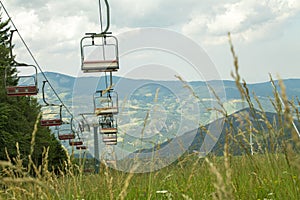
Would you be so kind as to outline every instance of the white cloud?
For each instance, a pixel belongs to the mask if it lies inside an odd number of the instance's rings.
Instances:
[[[212,9],[216,12],[210,12],[195,14],[192,17],[191,21],[182,27],[182,32],[193,37],[205,38],[205,43],[212,44],[219,44],[227,41],[227,32],[231,32],[233,36],[240,41],[249,42],[255,41],[256,39],[267,38],[275,31],[283,31],[279,29],[288,19],[299,13],[300,9],[298,1],[294,0],[285,1],[281,0],[268,1],[266,0],[259,1],[247,0],[239,1],[232,3],[212,5]]]
[[[223,34],[229,31],[233,31],[239,29],[239,28],[241,24],[247,17],[249,11],[247,11],[243,10],[239,2],[234,4],[225,4],[224,7],[226,11],[225,12],[221,14],[216,16],[214,20],[213,20],[207,24],[208,32],[214,34]]]
[[[279,27],[287,20],[292,17],[300,11],[300,3],[296,0],[274,0],[270,1],[266,0],[259,1],[251,0],[246,0],[240,1],[236,0],[226,1],[226,3],[214,0],[210,1],[188,0],[184,1],[164,0],[140,1],[142,0],[110,0],[111,12],[111,24],[117,32],[119,29],[154,26],[158,27],[175,28],[192,37],[199,38],[206,43],[211,43],[214,39],[220,42],[225,41],[216,37],[226,37],[227,32],[232,32],[233,36],[249,42],[258,38],[269,37],[269,28]],[[47,32],[51,39],[60,33],[60,38],[69,39],[81,33],[97,29],[98,20],[98,2],[93,0],[63,1],[59,0],[45,1],[38,0],[34,1],[13,0],[8,2],[15,17],[27,36],[29,30],[36,31],[40,31],[36,27],[45,26],[49,27]],[[102,6],[104,10],[104,2]],[[26,14],[29,18],[24,16]]]

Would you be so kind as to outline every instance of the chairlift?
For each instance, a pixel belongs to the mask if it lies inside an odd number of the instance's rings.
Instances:
[[[43,126],[59,126],[63,123],[61,114],[62,110],[62,105],[43,105],[41,109],[42,111],[42,117],[40,121],[42,127]]]
[[[81,68],[84,73],[105,72],[113,72],[118,70],[119,68],[118,42],[118,40],[115,36],[104,33],[96,34],[98,33],[86,33],[86,36],[82,38],[80,42],[81,50]]]
[[[90,130],[90,126],[83,121],[85,120],[80,120],[78,124],[78,125],[80,132],[89,132]]]
[[[87,150],[87,146],[82,145],[80,146],[76,146],[76,149],[79,150]]]
[[[11,31],[10,40],[10,56],[13,61],[12,65],[5,68],[5,73],[4,81],[7,95],[10,96],[28,96],[37,95],[38,91],[37,74],[37,70],[36,66],[32,65],[28,65],[23,63],[19,63],[14,60],[14,57],[12,51],[12,41],[13,33],[17,30],[13,30]],[[17,73],[16,77],[18,81],[17,85],[11,85],[9,82],[9,69],[14,69],[18,72]]]
[[[87,150],[87,146],[85,145],[83,140],[71,141],[70,139],[69,144],[71,146],[75,146],[77,150]]]
[[[78,126],[81,133],[86,132],[90,132],[90,125],[85,116],[87,114],[91,115],[93,113],[80,113],[82,114],[78,114],[82,116],[82,118],[83,119],[79,120]]]
[[[83,140],[79,139],[75,139],[73,140],[69,140],[69,145],[71,146],[75,146],[77,150],[86,150],[87,148],[86,144],[85,146]]]
[[[81,52],[81,67],[82,71],[86,73],[91,72],[113,72],[119,70],[118,39],[114,36],[113,36],[111,32],[108,32],[110,25],[110,10],[108,0],[104,0],[106,8],[106,26],[105,30],[102,30],[102,18],[101,5],[99,0],[100,21],[101,27],[101,33],[86,33],[86,36],[82,38],[80,42]]]
[[[111,115],[107,115],[109,116],[101,116],[99,119],[100,130],[99,131],[101,135],[102,133],[102,138],[103,142],[107,145],[116,145],[117,143],[117,135],[118,131],[117,126],[117,120]]]
[[[46,100],[45,95],[45,85],[47,81],[43,81],[43,85],[42,90],[43,100],[45,104],[46,105],[43,105],[41,109],[42,111],[41,126],[58,126],[62,125],[63,121],[62,120],[62,105],[49,104]]]
[[[8,66],[5,70],[5,78],[6,92],[8,96],[26,96],[37,95],[38,91],[37,80],[37,68],[33,65],[18,64],[16,65],[10,66],[9,68],[15,68],[18,72],[17,78],[18,80],[18,84],[16,85],[11,85],[8,83]],[[22,71],[26,71],[29,70],[34,74],[22,74]]]
[[[73,130],[72,124],[72,120],[71,118],[71,123],[64,123],[59,126],[58,137],[59,140],[70,140],[75,139],[75,134]]]
[[[75,135],[71,133],[70,134],[66,134],[58,135],[58,139],[61,140],[68,140],[75,139]]]
[[[117,145],[117,134],[115,133],[111,133],[107,134],[103,134],[102,137],[102,141],[107,145]]]
[[[115,133],[119,132],[117,130],[117,121],[113,115],[107,115],[105,116],[101,116],[99,119],[100,130],[100,134],[106,134]]]
[[[70,140],[69,143],[70,146],[78,146],[83,145],[83,141],[79,140],[74,141]]]
[[[103,90],[96,91],[94,95],[94,109],[95,113],[97,116],[104,115],[110,115],[117,114],[118,112],[118,96],[116,92],[111,89],[107,91]]]
[[[103,160],[105,165],[113,166],[116,167],[117,162],[115,161],[117,161],[115,152],[114,147],[115,146],[107,145],[104,149],[104,151],[102,155],[102,160]]]
[[[69,140],[69,145],[71,146],[75,146],[77,150],[83,150],[87,149],[87,146],[84,145],[84,141],[83,138],[82,138],[78,135],[81,134],[81,136],[84,131],[84,129],[82,129],[81,124],[83,122],[79,122],[79,126],[76,128],[78,128],[76,132],[77,137],[78,137],[77,139]],[[84,116],[82,115],[83,118],[86,123],[86,120]],[[71,118],[71,122],[73,121]],[[72,129],[74,128],[72,127],[71,127]]]

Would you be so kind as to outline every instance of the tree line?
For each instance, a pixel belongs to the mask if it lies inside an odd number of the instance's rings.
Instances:
[[[4,21],[0,13],[0,77],[1,75],[0,84],[0,160],[8,160],[7,153],[11,159],[12,158],[18,155],[16,144],[18,144],[20,153],[25,167],[29,161],[28,156],[30,153],[32,134],[35,123],[38,119],[39,114],[41,111],[41,107],[35,97],[17,96],[7,96],[5,86],[6,82],[10,85],[18,85],[18,71],[11,65],[13,64],[15,55],[12,57],[10,54],[11,49],[10,40],[11,29],[9,25],[9,20]],[[59,141],[55,137],[48,127],[43,127],[38,124],[37,130],[35,138],[34,150],[31,157],[35,165],[40,165],[42,162],[42,156],[44,148],[49,148],[48,159],[50,169],[54,168],[56,169],[60,167],[66,158],[66,154]]]

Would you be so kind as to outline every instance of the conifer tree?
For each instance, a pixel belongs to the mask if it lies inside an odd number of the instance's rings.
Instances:
[[[40,106],[36,98],[28,97],[10,97],[6,95],[5,84],[16,85],[18,81],[16,68],[12,67],[13,59],[10,54],[11,49],[10,40],[10,33],[9,21],[3,21],[0,14],[0,94],[0,160],[6,160],[7,158],[5,150],[6,149],[10,157],[14,157],[17,155],[16,146],[18,142],[22,158],[24,161],[24,165],[26,166],[30,152],[31,141],[34,125],[40,112]],[[36,134],[34,149],[32,159],[36,165],[42,164],[42,153],[44,148],[48,147],[50,148],[48,160],[49,162],[49,168],[58,168],[66,158],[63,148],[59,142],[51,132],[49,128],[38,126],[38,130]]]

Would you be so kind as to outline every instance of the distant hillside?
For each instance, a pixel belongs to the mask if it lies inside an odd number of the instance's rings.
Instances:
[[[255,152],[260,153],[267,149],[271,150],[277,146],[272,146],[272,144],[279,144],[283,139],[287,140],[291,140],[291,133],[287,130],[284,135],[277,135],[268,129],[266,123],[261,122],[261,112],[257,110],[251,113],[249,107],[227,116],[227,120],[219,119],[200,128],[186,133],[178,137],[173,138],[173,139],[158,145],[153,148],[139,150],[130,155],[129,158],[141,159],[145,160],[150,159],[154,156],[163,159],[170,157],[179,157],[184,149],[191,153],[193,152],[197,152],[204,156],[208,154],[208,153],[216,155],[223,155],[224,151],[224,146],[226,138],[226,132],[231,135],[229,141],[230,145],[230,152],[234,155],[238,155],[248,153],[250,152],[249,136],[250,138],[249,128],[245,116],[248,116],[253,125],[252,129],[258,130],[258,134],[253,133],[253,148]],[[266,112],[266,119],[272,124],[278,124],[278,115],[274,113]],[[295,121],[296,127],[300,128],[300,123]],[[213,135],[217,140],[212,139],[209,135]],[[278,130],[283,127],[274,127]],[[221,132],[217,129],[221,128]],[[240,133],[244,130],[243,134]],[[207,130],[210,130],[209,134]]]
[[[253,150],[257,153],[261,153],[267,150],[270,152],[275,150],[279,144],[281,144],[283,140],[287,141],[292,139],[291,137],[291,133],[289,130],[285,130],[283,135],[279,134],[279,130],[283,128],[279,124],[279,116],[275,113],[267,112],[263,113],[258,110],[250,110],[249,108],[245,108],[232,114],[228,116],[224,123],[222,130],[217,142],[210,151],[215,155],[223,155],[224,151],[224,146],[226,139],[226,134],[231,135],[229,136],[230,152],[234,155],[238,155],[243,154],[250,153],[250,134],[252,134],[253,146]],[[199,151],[203,150],[203,140],[208,134],[206,130],[211,126],[215,126],[216,123],[218,124],[219,122],[213,122],[198,130],[198,132],[189,148],[189,152]],[[274,131],[269,129],[266,120],[261,119],[264,114],[268,122],[273,125]],[[295,121],[296,127],[300,128],[299,122]],[[246,118],[249,118],[251,126],[250,127],[249,123]],[[283,120],[282,116],[280,120]]]
[[[218,86],[221,81],[212,81],[208,82],[196,81],[185,83],[179,81],[165,81],[139,80],[120,77],[113,77],[114,86],[119,95],[119,102],[120,112],[118,116],[118,125],[119,131],[118,140],[118,144],[130,152],[154,148],[158,148],[157,143],[161,146],[165,145],[167,141],[176,141],[175,137],[182,121],[187,121],[198,120],[200,125],[204,127],[216,120],[213,113],[209,109],[216,104],[216,99],[208,89],[208,85],[214,84]],[[93,95],[96,90],[102,89],[106,89],[106,81],[104,77],[74,77],[52,72],[46,72],[45,74],[50,82],[65,104],[71,110],[75,117],[80,113],[94,113],[94,108]],[[223,81],[224,87],[226,94],[226,98],[222,98],[223,104],[229,115],[246,108],[247,104],[240,99],[240,94],[237,89],[234,81]],[[259,100],[265,111],[270,112],[270,118],[273,117],[271,113],[274,109],[270,101],[273,96],[273,89],[269,81],[264,83],[250,84],[248,86],[251,96],[253,92],[258,96]],[[289,79],[283,81],[286,85],[286,93],[290,99],[300,96],[300,79]],[[180,140],[188,141],[184,144],[195,146],[195,148],[189,150],[199,150],[197,145],[202,143],[199,139],[200,130],[194,130],[186,133]],[[149,111],[152,116],[160,117],[159,121],[165,122],[159,127],[151,126],[147,128],[151,124],[151,120],[146,124],[146,128],[144,134],[154,135],[141,140],[141,136],[146,116]],[[189,116],[193,108],[188,106],[187,97],[194,99],[198,105],[200,114],[198,119],[191,119],[196,116]],[[47,85],[45,90],[47,101],[56,104],[60,104],[51,89]],[[38,96],[40,103],[43,104],[41,90],[43,78],[39,73],[39,84],[40,92]],[[184,84],[188,84],[193,90],[195,97],[191,97],[191,90]],[[196,142],[192,139],[197,133]],[[218,123],[223,123],[221,118]],[[94,144],[90,140],[88,144]],[[64,115],[65,119],[69,116]],[[153,112],[158,109],[157,113]],[[220,90],[222,89],[220,83]],[[222,143],[222,136],[220,140]],[[175,142],[174,144],[179,145]]]
[[[73,92],[73,89],[83,92],[87,95],[88,94],[93,93],[95,89],[105,89],[105,77],[74,77],[58,73],[52,72],[45,72],[45,74],[53,86],[59,93],[64,92]],[[136,79],[132,79],[121,77],[113,77],[113,81],[120,96],[121,99],[128,95],[127,91],[131,91],[138,86],[142,86],[151,83],[156,84],[153,86],[161,85],[165,86],[176,85],[182,88],[183,84],[179,81],[156,81],[150,80]],[[248,84],[248,86],[251,96],[253,92],[259,97],[264,98],[273,97],[273,89],[270,82],[264,82],[262,83]],[[300,79],[285,79],[284,83],[286,87],[286,92],[289,98],[298,97],[300,96]],[[200,97],[209,98],[208,90],[207,88],[210,82],[197,81],[193,81],[188,83]],[[236,87],[235,82],[226,80],[223,83],[225,87],[226,97],[228,100],[233,99],[240,99],[240,94]],[[42,85],[43,77],[40,73],[38,76],[40,92]],[[152,89],[155,91],[156,88]],[[277,81],[274,82],[277,84]]]

